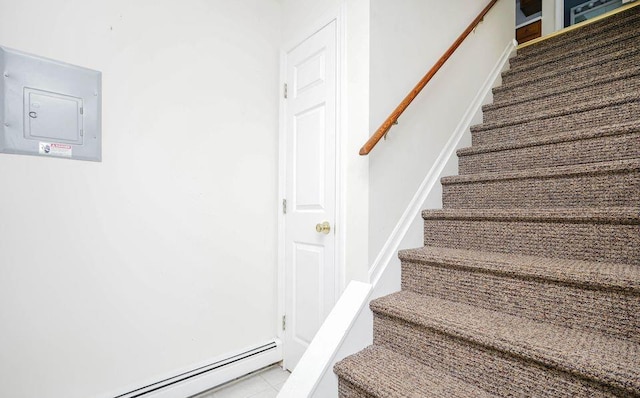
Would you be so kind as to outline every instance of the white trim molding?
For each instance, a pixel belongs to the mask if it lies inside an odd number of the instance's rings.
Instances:
[[[515,26],[516,30],[520,28],[528,25],[542,20],[542,18],[543,17],[539,16],[526,21],[518,25]]]
[[[555,15],[556,19],[555,24],[555,30],[558,31],[564,29],[564,0],[556,0],[555,5]]]
[[[281,361],[282,357],[282,345],[280,340],[277,339],[230,353],[201,363],[187,369],[183,369],[137,386],[131,386],[124,392],[105,395],[102,398],[182,398],[191,396],[216,387],[227,382]]]
[[[469,130],[474,117],[480,111],[485,99],[508,62],[510,56],[518,45],[514,39],[507,45],[502,54],[464,114],[460,122],[424,179],[387,240],[369,270],[369,279],[375,287],[398,250],[401,243],[414,220],[422,211],[423,205],[433,188],[439,181],[440,174],[451,157],[455,155],[455,151],[461,139]]]

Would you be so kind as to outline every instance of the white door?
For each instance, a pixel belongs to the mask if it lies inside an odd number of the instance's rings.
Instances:
[[[287,97],[285,101],[286,173],[286,212],[284,217],[285,233],[285,309],[286,325],[284,333],[284,359],[286,368],[293,370],[336,301],[335,238],[336,178],[336,69],[336,25],[334,21],[286,54],[286,71]],[[319,230],[323,223],[329,229]]]

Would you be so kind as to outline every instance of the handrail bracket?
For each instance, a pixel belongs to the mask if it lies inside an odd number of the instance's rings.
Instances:
[[[399,124],[398,120],[395,120],[392,124],[392,126],[390,126],[387,128],[383,136],[383,140],[387,140],[387,136],[391,129],[393,125],[397,125]]]

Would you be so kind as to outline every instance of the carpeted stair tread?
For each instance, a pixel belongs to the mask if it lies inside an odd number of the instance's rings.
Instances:
[[[469,174],[524,170],[547,167],[575,165],[617,160],[637,158],[640,151],[640,130],[635,132],[619,134],[603,135],[595,135],[591,137],[579,137],[575,140],[571,140],[555,142],[533,146],[485,152],[460,156],[458,160],[459,174],[464,175]]]
[[[626,50],[630,47],[634,46],[634,42],[640,39],[640,20],[632,31],[620,34],[603,41],[601,40],[593,44],[591,49],[585,49],[585,53],[579,49],[558,54],[556,57],[542,60],[536,63],[532,62],[515,67],[511,66],[509,70],[503,72],[502,77],[506,83],[517,81],[532,75],[536,75],[553,71],[563,70],[567,67],[595,60],[604,60],[609,58],[613,54],[617,54]]]
[[[521,208],[594,207],[621,207],[640,206],[640,195],[633,194],[640,191],[640,159],[627,159],[621,160],[595,163],[541,168],[513,171],[469,174],[445,177],[441,179],[443,190],[443,208]]]
[[[482,145],[500,142],[515,142],[535,136],[549,136],[587,128],[597,128],[613,124],[630,122],[637,120],[637,116],[640,112],[640,101],[634,101],[625,103],[613,104],[599,108],[581,110],[581,111],[543,118],[537,118],[517,124],[507,123],[503,126],[477,131],[472,130],[472,145]]]
[[[633,94],[640,91],[640,68],[635,68],[635,74],[628,73],[624,75],[624,78],[605,81],[594,83],[586,83],[580,88],[572,91],[560,93],[530,100],[526,102],[515,102],[509,106],[492,109],[485,109],[483,115],[483,119],[485,123],[489,123],[510,118],[515,114],[525,114],[530,113],[533,108],[538,112],[559,108],[563,108],[570,104],[577,104],[589,102],[596,98],[607,96],[611,93],[615,93],[619,96],[626,94]]]
[[[429,209],[422,212],[423,219],[428,220],[432,219],[451,220],[498,221],[556,222],[561,223],[592,223],[630,225],[640,225],[640,209],[632,207],[628,208],[613,208],[609,209],[591,208],[539,209]]]
[[[594,128],[589,127],[577,130],[569,131],[548,136],[533,136],[522,140],[514,141],[499,142],[490,144],[476,145],[456,150],[459,157],[484,153],[504,151],[515,149],[526,148],[564,142],[569,142],[607,136],[619,135],[640,132],[640,120],[635,120],[630,122],[613,124]]]
[[[636,18],[626,25],[624,30],[617,31],[596,40],[587,41],[581,46],[574,46],[553,52],[547,52],[544,57],[541,56],[524,63],[512,62],[509,71],[505,71],[505,75],[511,75],[524,72],[528,73],[543,69],[553,69],[564,66],[565,64],[577,61],[579,62],[588,57],[598,57],[603,55],[623,48],[630,45],[640,36],[640,18]]]
[[[616,290],[628,291],[640,295],[640,266],[616,263],[593,262],[570,259],[547,258],[536,256],[496,253],[494,252],[425,246],[420,248],[399,251],[400,260],[428,264],[433,264],[524,279],[533,279],[578,286],[587,289]]]
[[[536,83],[541,83],[546,86],[551,82],[561,81],[565,78],[570,79],[573,74],[579,81],[590,75],[595,71],[602,69],[610,73],[616,70],[622,70],[616,67],[622,63],[629,67],[636,66],[636,59],[640,50],[634,45],[609,53],[596,58],[592,58],[570,64],[564,68],[547,70],[543,72],[529,74],[523,73],[513,74],[503,73],[503,77],[502,86],[494,89],[494,93],[498,94],[504,91],[508,91],[516,89],[521,89],[525,86],[536,86]]]
[[[508,119],[485,123],[471,127],[472,133],[490,130],[502,127],[518,125],[537,120],[547,119],[555,117],[569,115],[601,108],[605,108],[617,105],[640,101],[640,93],[630,93],[614,94],[604,98],[598,98],[578,104],[570,104],[563,108],[538,111],[523,115],[515,115]]]
[[[627,34],[622,34],[606,41],[597,43],[597,47],[591,51],[574,53],[568,52],[566,53],[572,56],[566,57],[563,55],[553,61],[533,66],[528,64],[517,68],[511,68],[502,73],[502,78],[504,83],[512,83],[529,77],[551,72],[564,70],[578,66],[580,68],[591,64],[595,61],[602,63],[611,58],[612,54],[633,54],[632,49],[639,37],[637,28]]]
[[[439,299],[411,292],[402,291],[373,301],[369,304],[375,314],[379,314],[435,331],[537,363],[604,384],[615,386],[631,394],[640,394],[640,345],[635,343],[598,334],[575,330],[472,306]]]
[[[615,74],[619,75],[625,71],[631,71],[638,67],[638,61],[640,57],[640,49],[632,47],[606,57],[597,62],[593,60],[585,64],[572,65],[575,69],[568,73],[558,73],[552,70],[530,75],[524,75],[519,79],[511,82],[503,81],[501,85],[492,89],[494,102],[501,103],[511,101],[517,101],[521,98],[534,97],[538,95],[542,96],[565,90],[573,90],[578,89],[590,82],[613,79]]]
[[[640,65],[640,47],[625,50],[628,54],[618,58],[614,57],[604,60],[600,63],[595,63],[567,74],[554,74],[550,75],[546,72],[528,77],[528,81],[508,84],[504,82],[499,86],[492,89],[493,99],[496,103],[516,104],[528,98],[544,97],[565,91],[578,91],[589,85],[597,84],[602,81],[612,80],[626,73],[635,74],[634,70]]]
[[[640,212],[638,208],[581,208],[535,209],[459,209],[427,210],[423,212],[424,224],[424,244],[429,246],[452,247],[463,249],[538,256],[600,262],[618,262],[640,266]]]
[[[473,146],[459,149],[457,153],[459,160],[459,174],[472,174],[476,173],[521,170],[544,167],[549,167],[591,163],[609,160],[620,160],[640,157],[640,121],[615,124],[598,127],[591,127],[549,135],[539,135],[527,136],[515,141],[506,141]]]
[[[636,66],[619,70],[612,73],[589,75],[585,79],[577,81],[571,81],[566,84],[560,85],[550,85],[546,90],[524,91],[521,96],[517,97],[511,96],[506,98],[502,98],[497,95],[501,91],[505,91],[504,86],[500,86],[494,89],[494,102],[482,106],[483,111],[488,112],[503,108],[525,103],[530,103],[534,101],[550,97],[581,90],[587,87],[599,86],[611,82],[633,77],[640,74],[640,66]]]
[[[335,365],[334,370],[337,375],[370,396],[378,398],[399,398],[410,397],[437,398],[458,397],[462,398],[471,397],[490,397],[494,396],[478,388],[463,382],[443,372],[437,371],[416,361],[383,347],[373,345],[354,355],[344,359]]]
[[[401,289],[408,291],[539,321],[571,328],[595,332],[640,343],[640,335],[636,332],[640,327],[640,266],[617,263],[601,263],[571,259],[557,259],[538,256],[494,253],[486,250],[464,250],[456,248],[440,248],[432,246],[400,253],[402,268]]]
[[[554,177],[567,177],[579,175],[591,175],[604,174],[623,173],[631,171],[640,171],[640,159],[630,159],[575,165],[540,168],[507,172],[502,172],[471,174],[450,176],[446,176],[440,179],[443,185],[448,185],[490,181],[525,179],[547,178]]]
[[[591,398],[607,398],[628,397],[629,393],[611,385],[607,385],[550,367],[463,339],[442,332],[437,329],[425,327],[381,314],[374,314],[374,344],[383,346],[398,352],[432,368],[451,374],[457,378],[501,397]]]
[[[557,49],[561,49],[569,45],[578,47],[585,41],[590,41],[597,37],[619,29],[624,29],[640,16],[640,9],[633,7],[633,8],[620,12],[603,20],[597,21],[568,32],[547,39],[534,45],[527,46],[518,50],[518,63],[525,63],[537,58],[542,57],[547,53]]]

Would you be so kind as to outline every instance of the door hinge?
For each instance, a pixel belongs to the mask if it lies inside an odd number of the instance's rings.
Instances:
[[[284,85],[284,98],[287,99],[288,97],[288,86],[286,82]]]
[[[283,199],[282,204],[282,208],[283,214],[286,214],[287,212],[287,200],[285,199]]]
[[[282,330],[285,331],[286,329],[286,315],[283,315],[282,318]]]

